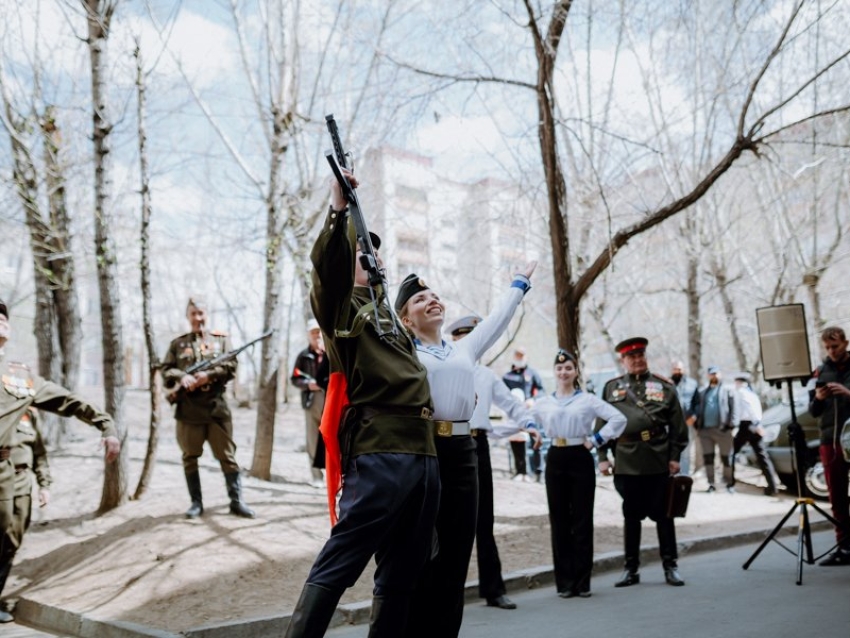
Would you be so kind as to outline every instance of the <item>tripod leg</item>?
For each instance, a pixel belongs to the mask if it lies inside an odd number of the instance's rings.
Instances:
[[[804,532],[806,551],[806,561],[809,565],[814,564],[814,555],[811,536],[811,530],[810,521],[807,509],[807,504],[804,502],[802,506],[801,522],[803,526]]]
[[[743,569],[746,570],[755,559],[767,545],[776,535],[786,522],[793,514],[799,505],[799,503],[795,503],[786,515],[781,520],[773,530],[752,555],[743,565]]]

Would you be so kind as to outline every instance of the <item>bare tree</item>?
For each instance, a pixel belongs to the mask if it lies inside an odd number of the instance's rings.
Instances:
[[[780,62],[793,55],[797,32],[807,29],[806,19],[816,23],[822,16],[808,17],[805,0],[798,0],[787,14],[773,38],[773,43],[763,54],[746,81],[746,88],[726,96],[734,116],[725,126],[725,145],[715,143],[692,171],[685,188],[669,193],[666,202],[650,203],[639,212],[637,220],[610,231],[604,247],[577,270],[575,254],[570,239],[570,201],[562,158],[562,145],[571,143],[570,137],[559,138],[571,118],[563,116],[558,101],[557,72],[566,24],[574,5],[573,0],[558,0],[544,10],[530,0],[523,0],[526,22],[504,9],[505,17],[527,28],[534,48],[537,76],[534,82],[502,76],[488,65],[487,72],[447,73],[410,64],[403,66],[449,85],[468,84],[476,86],[491,84],[530,91],[534,95],[537,108],[536,126],[540,160],[547,196],[557,309],[559,343],[568,348],[577,349],[580,330],[580,305],[588,290],[611,264],[614,258],[630,241],[694,205],[746,154],[758,155],[770,144],[801,123],[848,110],[850,103],[837,101],[829,106],[806,110],[789,122],[782,122],[782,116],[790,106],[799,107],[799,97],[813,86],[828,79],[848,57],[850,50],[841,48],[826,57],[811,72],[797,71],[794,85],[777,86],[768,76]],[[729,32],[743,38],[749,25],[762,16],[764,8],[757,4],[734,5],[734,17],[742,22]],[[656,108],[662,108],[658,87],[646,87]],[[595,126],[592,113],[587,113],[587,126]],[[702,107],[712,110],[717,102],[709,102]],[[592,16],[587,16],[588,29],[593,23]],[[651,138],[644,146],[651,147]]]
[[[106,49],[111,23],[118,0],[81,0],[85,13],[87,28],[87,43],[90,57],[93,125],[92,136],[94,155],[94,182],[95,250],[100,298],[103,353],[103,372],[106,409],[114,418],[119,439],[122,443],[121,452],[115,463],[106,464],[103,489],[99,511],[104,512],[116,507],[127,499],[128,472],[127,429],[123,418],[124,382],[124,357],[117,269],[117,260],[111,226],[112,219],[110,134],[113,126],[109,116],[106,71]]]
[[[133,498],[138,500],[145,493],[152,477],[156,459],[161,417],[162,379],[159,360],[156,347],[151,309],[150,224],[153,211],[151,196],[146,127],[146,81],[139,41],[137,38],[134,53],[136,64],[137,119],[140,174],[141,220],[140,236],[141,250],[140,266],[143,309],[143,326],[148,363],[148,386],[150,397],[149,437],[143,466]]]

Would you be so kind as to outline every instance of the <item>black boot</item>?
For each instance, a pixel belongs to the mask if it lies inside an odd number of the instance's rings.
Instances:
[[[203,509],[201,485],[200,477],[198,471],[186,473],[186,480],[191,501],[191,505],[185,514],[186,518],[196,518],[203,514]]]
[[[641,521],[636,519],[625,519],[624,526],[625,558],[625,569],[619,580],[615,582],[615,587],[626,587],[640,583],[639,566],[640,545],[641,533]]]
[[[410,602],[409,596],[374,596],[373,598],[368,638],[395,638],[404,634]]]
[[[14,556],[14,552],[9,555],[0,556],[0,593],[1,595],[4,587],[10,571]],[[0,608],[0,623],[5,623],[12,622],[14,619],[13,615],[4,609]]]
[[[341,596],[341,592],[335,592],[320,586],[307,583],[304,587],[292,615],[284,638],[320,638],[324,636]]]
[[[662,561],[666,583],[673,586],[683,586],[685,583],[681,578],[678,572],[677,561],[678,555],[675,531],[675,525],[673,519],[669,518],[663,518],[656,522],[659,544],[659,549]]]
[[[235,515],[246,518],[255,518],[255,512],[248,507],[242,500],[241,487],[241,480],[239,472],[226,473],[225,476],[228,494],[230,498],[230,512]]]

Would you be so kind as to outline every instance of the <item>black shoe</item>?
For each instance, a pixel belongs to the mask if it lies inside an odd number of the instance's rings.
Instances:
[[[487,598],[487,606],[492,607],[497,607],[501,609],[510,610],[516,609],[517,605],[513,602],[505,595],[501,595],[496,597],[491,598]]]
[[[665,578],[667,584],[673,586],[684,586],[685,582],[681,578],[679,574],[676,566],[670,566],[664,568],[664,572]]]
[[[566,599],[574,597],[577,595],[577,592],[571,589],[569,590],[559,591],[558,596]]]
[[[12,614],[7,612],[3,610],[0,610],[0,623],[8,623],[14,621],[14,618]]]
[[[775,487],[771,487],[769,486],[764,488],[764,495],[767,496],[772,496],[776,495],[777,491]]]
[[[638,571],[633,571],[626,568],[623,573],[619,580],[615,582],[614,587],[626,587],[640,583],[640,575]]]
[[[727,493],[732,494],[734,494],[736,491],[735,487],[730,485],[729,484],[726,488]]]
[[[850,549],[838,548],[830,554],[823,560],[818,563],[819,565],[824,566],[850,565]]]
[[[712,493],[716,491],[716,489],[714,485],[712,484],[711,486],[710,484],[706,490],[706,493]]]
[[[588,598],[592,595],[590,590],[585,590],[577,592],[579,597],[584,598]]]
[[[185,513],[185,517],[191,519],[197,518],[202,515],[204,510],[201,502],[193,500],[189,508]]]

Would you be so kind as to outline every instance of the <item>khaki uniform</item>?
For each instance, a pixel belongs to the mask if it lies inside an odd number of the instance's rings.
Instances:
[[[11,457],[11,450],[15,445],[21,420],[30,406],[68,417],[72,416],[101,430],[104,437],[118,437],[111,416],[90,405],[68,390],[36,375],[24,364],[9,361],[0,353],[0,430],[0,462],[0,532],[7,537],[13,518],[13,507],[15,491],[15,469]]]
[[[49,489],[52,482],[46,451],[41,433],[38,428],[35,414],[27,411],[21,419],[15,433],[15,443],[10,452],[10,458],[15,470],[14,495],[14,518],[11,529],[12,537],[16,538],[18,547],[30,523],[33,486],[33,476],[35,477],[39,488]]]
[[[668,584],[684,584],[676,573],[678,554],[676,542],[674,520],[666,515],[666,496],[670,473],[669,461],[678,461],[688,442],[687,428],[675,385],[662,377],[647,372],[639,375],[627,374],[609,381],[603,391],[603,399],[627,416],[627,425],[615,442],[614,486],[623,499],[625,560],[626,574],[617,586],[636,582],[640,551],[641,521],[647,516],[656,523],[660,552]],[[604,445],[599,451],[599,461],[608,461],[608,454]]]
[[[215,457],[220,463],[222,470],[225,474],[238,473],[239,467],[235,459],[236,446],[232,437],[233,426],[230,411],[225,398],[226,383],[236,375],[237,363],[235,358],[205,371],[210,379],[209,384],[192,392],[180,391],[176,404],[175,417],[177,421],[176,434],[183,456],[184,471],[189,473],[198,471],[198,458],[202,455],[204,442],[208,441]],[[167,387],[179,383],[187,368],[200,361],[212,359],[230,350],[226,335],[212,331],[203,334],[189,333],[180,336],[172,341],[163,361],[164,381]]]

